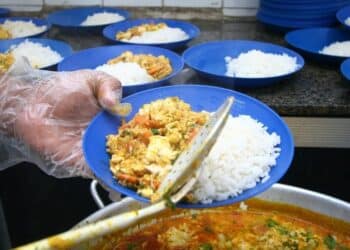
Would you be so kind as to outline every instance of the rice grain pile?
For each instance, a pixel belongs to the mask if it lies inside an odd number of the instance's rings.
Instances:
[[[269,134],[266,127],[261,123],[246,115],[241,115],[237,117],[233,117],[230,115],[224,128],[210,152],[202,163],[202,171],[197,183],[195,185],[193,192],[194,199],[202,203],[210,203],[216,201],[224,200],[238,195],[247,189],[255,187],[257,182],[262,181],[266,181],[269,177],[269,171],[276,163],[276,159],[279,155],[281,149],[277,146],[280,144],[280,137],[274,132]]]
[[[336,42],[329,44],[331,45],[325,46],[322,50],[318,51],[322,54],[337,56],[350,57],[350,41],[344,41],[342,42]]]
[[[124,39],[122,41],[137,43],[164,43],[181,41],[189,38],[189,36],[181,29],[179,28],[165,27],[155,31],[148,31],[144,32],[139,36],[133,36],[130,40]]]
[[[350,17],[348,17],[347,19],[346,17],[345,24],[349,26],[350,26]]]
[[[237,58],[233,58],[229,56],[225,57],[226,67],[226,71],[225,75],[232,77],[252,78],[263,77],[270,77],[282,75],[290,73],[295,71],[299,66],[297,63],[297,57],[292,57],[286,54],[279,54],[265,53],[259,50],[251,50],[245,53],[241,53]]]
[[[54,51],[48,46],[43,46],[42,44],[29,41],[30,40],[26,40],[17,45],[11,47],[9,51],[14,57],[16,59],[20,57],[26,57],[29,61],[32,67],[35,68],[41,68],[49,66],[55,64],[59,62],[63,59],[61,55],[55,51]]]
[[[100,66],[97,67],[96,70],[102,71],[111,75],[118,79],[122,84],[124,86],[150,82],[155,81],[155,79],[150,75],[148,73],[145,69],[142,68],[139,64],[131,62],[117,62],[119,63],[111,64],[104,64]]]
[[[37,26],[31,21],[19,21],[21,20],[15,21],[7,20],[1,25],[4,29],[8,30],[11,35],[12,38],[17,38],[29,36],[37,34],[42,32],[46,30],[46,26],[45,25],[41,26]]]
[[[81,24],[81,26],[91,26],[108,24],[118,22],[124,20],[125,18],[117,13],[106,12],[102,12],[100,13],[96,13],[92,15],[89,15]]]

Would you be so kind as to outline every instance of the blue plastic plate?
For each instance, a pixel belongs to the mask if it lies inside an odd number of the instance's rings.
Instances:
[[[57,11],[52,13],[48,15],[48,21],[54,25],[67,29],[95,30],[100,30],[110,24],[97,25],[93,26],[81,26],[81,23],[90,15],[97,13],[105,12],[114,13],[118,14],[122,16],[126,19],[129,17],[129,13],[127,11],[120,9],[109,7],[82,7],[78,8],[74,8]]]
[[[0,24],[3,24],[6,20],[13,21],[24,21],[28,22],[32,21],[36,26],[46,26],[46,29],[42,32],[36,33],[29,36],[23,37],[20,38],[38,37],[42,36],[43,35],[51,28],[51,24],[50,24],[44,19],[35,18],[23,17],[6,17],[4,18],[0,18]]]
[[[327,55],[319,53],[320,50],[334,42],[338,42],[350,40],[350,33],[345,30],[338,29],[332,28],[312,28],[308,29],[304,29],[292,31],[286,34],[285,39],[287,43],[304,54],[309,58],[318,62],[331,63],[340,63],[348,57]]]
[[[349,25],[345,23],[346,19],[350,17],[350,6],[348,6],[341,8],[336,14],[336,16],[339,22],[343,24],[343,25],[349,29],[350,29],[350,25]]]
[[[227,200],[214,202],[210,204],[194,204],[184,203],[178,204],[179,207],[194,208],[200,208],[221,206],[226,205],[244,200],[254,196],[266,190],[280,179],[285,174],[292,162],[294,151],[294,145],[291,133],[284,121],[272,110],[267,106],[259,101],[246,95],[230,90],[211,86],[197,85],[178,85],[174,86],[164,87],[149,90],[137,93],[128,97],[122,101],[131,103],[133,107],[133,111],[126,120],[131,119],[140,108],[145,104],[158,99],[173,96],[177,96],[191,105],[194,110],[199,111],[204,110],[212,112],[216,110],[228,96],[235,96],[235,102],[231,111],[232,115],[236,116],[240,114],[250,115],[253,118],[258,120],[267,126],[269,133],[275,132],[281,137],[281,152],[274,167],[270,170],[270,178],[265,182],[259,182],[254,188],[248,189],[236,197]],[[121,185],[116,180],[109,169],[109,162],[110,156],[106,151],[106,136],[110,134],[116,134],[119,126],[121,122],[119,118],[106,112],[100,112],[93,120],[88,127],[83,138],[83,149],[85,158],[87,163],[98,180],[114,191],[121,193],[143,202],[148,202],[148,199],[140,196],[135,191]]]
[[[17,45],[26,40],[30,41],[34,43],[40,43],[41,45],[50,47],[51,50],[55,51],[60,54],[63,59],[66,57],[70,56],[73,52],[73,51],[70,45],[66,43],[61,41],[48,39],[38,38],[20,38],[18,39],[4,40],[0,41],[0,53],[4,53],[8,51],[13,45]],[[48,69],[52,70],[56,68],[56,67],[59,62],[40,69]]]
[[[349,81],[350,81],[350,59],[345,60],[343,63],[342,63],[340,68],[341,70],[342,75]]]
[[[167,83],[169,79],[179,73],[182,69],[184,65],[183,60],[180,56],[173,52],[166,49],[155,47],[148,46],[126,45],[117,45],[115,46],[106,46],[83,50],[76,53],[62,61],[58,66],[58,71],[71,71],[81,69],[94,69],[98,66],[107,63],[108,60],[118,56],[126,51],[130,51],[136,54],[151,54],[155,56],[163,55],[169,59],[171,63],[173,70],[171,74],[161,80],[149,83],[145,83],[134,85],[130,85],[123,87],[123,95],[126,96],[133,93],[150,88],[158,87]]]
[[[0,17],[5,17],[9,15],[10,13],[10,9],[6,8],[0,8]]]
[[[228,88],[241,87],[259,87],[269,85],[280,81],[290,76],[300,70],[304,65],[304,60],[300,55],[293,51],[280,46],[268,43],[245,40],[229,40],[225,41],[216,41],[200,44],[192,47],[186,50],[183,55],[186,64],[201,75]],[[260,50],[266,53],[285,54],[297,58],[297,63],[299,66],[296,71],[288,74],[273,77],[251,78],[230,77],[225,75],[226,69],[226,63],[224,59],[226,56],[237,57],[242,53],[247,52],[254,49]]]
[[[199,35],[199,29],[194,25],[190,23],[182,21],[165,19],[155,19],[150,18],[146,19],[129,20],[108,26],[103,30],[103,34],[109,41],[116,42],[124,44],[137,44],[136,43],[120,41],[115,38],[116,34],[121,31],[125,31],[130,28],[139,25],[149,23],[158,23],[162,22],[166,23],[169,27],[182,29],[189,37],[189,38],[181,41],[165,43],[142,43],[142,45],[148,45],[156,46],[165,48],[170,49],[174,49],[185,46],[187,43]]]

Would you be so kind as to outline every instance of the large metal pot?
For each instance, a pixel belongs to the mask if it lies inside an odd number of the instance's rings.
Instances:
[[[278,202],[294,205],[336,218],[337,218],[350,223],[350,203],[319,193],[300,188],[281,184],[275,184],[272,188],[256,197],[266,200]],[[124,198],[123,200],[111,204],[102,208],[79,223],[76,227],[79,227],[88,223],[92,223],[105,218],[121,213],[143,207],[149,205],[147,204],[141,203],[131,198]],[[97,238],[89,242],[86,242],[74,248],[74,250],[82,250],[94,248],[99,241],[99,239]]]
[[[326,195],[300,188],[282,184],[275,184],[268,190],[256,197],[266,200],[280,202],[297,206],[304,208],[345,221],[350,223],[350,203]],[[140,203],[130,198],[126,198],[118,202],[113,203],[105,207],[94,213],[79,223],[77,226],[79,226],[97,221],[110,216],[144,206],[148,204]]]

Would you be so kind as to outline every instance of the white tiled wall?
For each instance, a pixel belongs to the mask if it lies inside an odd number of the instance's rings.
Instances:
[[[255,16],[259,4],[259,0],[0,0],[0,6],[9,7],[14,10],[18,10],[39,11],[44,5],[59,6],[65,5],[70,6],[78,5],[77,6],[101,5],[110,6],[130,6],[153,7],[159,7],[163,6],[168,7],[182,7],[213,8],[222,8],[224,15],[235,16]]]
[[[153,7],[161,7],[162,5],[162,0],[102,0],[103,4],[106,6],[139,6],[144,7],[142,6]]]
[[[222,5],[222,0],[180,0],[164,0],[164,6],[175,7],[201,7],[220,8]]]
[[[6,7],[16,11],[26,11],[24,10],[33,11],[38,11],[42,8],[44,0],[0,0],[0,6],[2,7]]]
[[[77,6],[83,6],[96,5],[100,5],[102,4],[102,0],[44,0],[44,3],[47,5],[53,5],[58,6],[62,5]]]

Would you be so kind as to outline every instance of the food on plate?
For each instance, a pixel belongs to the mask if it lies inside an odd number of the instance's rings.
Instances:
[[[338,41],[325,46],[322,50],[318,51],[322,54],[330,55],[335,56],[350,57],[350,41],[346,41],[338,42]]]
[[[295,71],[299,66],[297,63],[297,57],[292,57],[284,53],[282,54],[266,53],[262,51],[258,50],[249,50],[249,51],[239,54],[239,56],[235,58],[228,56],[224,58],[226,63],[226,71],[225,75],[232,77],[252,78],[261,77],[270,77],[282,75],[290,73]]]
[[[164,43],[181,41],[190,38],[182,29],[169,27],[166,23],[150,23],[148,24],[144,24],[133,27],[124,32],[123,31],[116,33],[116,39],[122,41],[137,43]]]
[[[12,54],[6,53],[0,53],[0,74],[2,74],[8,71],[8,70],[14,62],[15,60]]]
[[[243,203],[213,209],[195,210],[182,210],[168,211],[152,219],[148,220],[121,233],[112,234],[105,237],[94,249],[114,250],[123,249],[138,249],[142,250],[163,249],[211,250],[246,249],[256,249],[267,250],[274,249],[292,250],[296,249],[313,250],[350,249],[350,224],[294,206],[255,199],[251,199]]]
[[[105,64],[97,67],[96,70],[103,71],[117,78],[121,81],[122,85],[128,85],[144,83],[160,80],[172,73],[172,67],[169,59],[162,55],[158,56],[154,56],[150,54],[134,54],[130,51],[126,51],[119,56],[115,58],[111,59]]]
[[[88,26],[103,25],[118,22],[123,20],[126,18],[116,13],[108,12],[104,11],[106,12],[95,13],[91,15],[87,16],[87,17],[81,24],[81,26]]]
[[[107,140],[107,151],[111,154],[110,169],[120,184],[133,188],[141,195],[149,198],[157,189],[161,181],[171,168],[173,163],[181,152],[190,145],[192,139],[208,119],[210,114],[206,111],[194,112],[189,105],[177,97],[169,97],[164,99],[160,99],[144,105],[132,119],[120,127],[117,135],[108,135]],[[241,115],[235,118],[230,115],[223,130],[208,155],[201,164],[202,170],[197,182],[194,187],[192,192],[186,197],[188,201],[193,202],[210,203],[214,201],[224,200],[238,195],[246,189],[254,187],[258,181],[268,180],[270,168],[276,164],[276,159],[280,152],[280,137],[275,133],[269,134],[265,126],[247,115]]]
[[[7,20],[5,22],[0,25],[0,39],[19,38],[33,35],[38,34],[46,30],[47,27],[45,25],[39,26],[38,26],[31,21],[23,21],[19,20],[15,21]]]
[[[6,54],[10,54],[15,59],[22,57],[26,57],[33,68],[43,68],[55,64],[59,62],[63,59],[61,55],[52,49],[48,46],[44,46],[41,44],[36,42],[32,42],[26,39],[26,40],[16,45],[11,46],[11,48],[5,53],[1,55],[6,58]]]

